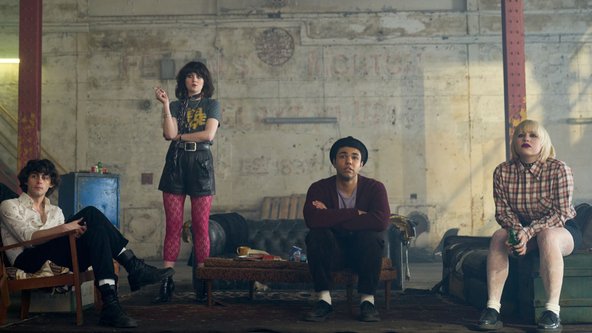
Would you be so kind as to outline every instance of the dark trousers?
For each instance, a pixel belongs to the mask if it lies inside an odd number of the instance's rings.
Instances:
[[[92,266],[95,277],[95,285],[98,285],[98,281],[104,279],[113,279],[117,282],[118,277],[115,273],[112,259],[116,258],[128,242],[106,217],[103,213],[91,206],[85,208],[69,219],[66,223],[83,218],[82,222],[86,222],[87,230],[81,237],[76,240],[76,245],[79,269],[83,271]],[[15,260],[14,266],[19,268],[29,273],[37,272],[48,259],[56,264],[73,269],[69,239],[68,237],[61,237],[33,247],[25,249]]]
[[[353,269],[359,276],[358,293],[374,295],[378,284],[381,270],[384,242],[377,231],[363,230],[350,233],[321,228],[322,229],[311,229],[306,237],[307,253],[310,271],[315,285],[315,292],[331,289],[331,272],[349,268]]]

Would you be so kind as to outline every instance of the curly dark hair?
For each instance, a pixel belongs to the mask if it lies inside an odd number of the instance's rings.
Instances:
[[[19,181],[19,185],[22,191],[26,193],[28,192],[28,188],[27,184],[29,176],[32,174],[37,174],[46,175],[50,176],[51,183],[54,187],[49,188],[45,196],[48,197],[58,188],[61,182],[61,179],[54,164],[47,159],[34,159],[28,161],[26,165],[19,173],[17,177]]]
[[[193,61],[185,65],[179,72],[176,77],[177,85],[175,89],[175,95],[178,99],[182,99],[187,97],[188,91],[185,82],[187,75],[191,73],[195,73],[199,76],[204,79],[204,84],[202,89],[202,93],[204,97],[212,97],[214,91],[214,87],[211,74],[206,65],[200,62]]]

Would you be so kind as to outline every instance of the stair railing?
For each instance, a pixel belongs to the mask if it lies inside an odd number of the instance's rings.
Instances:
[[[67,169],[50,153],[46,149],[42,144],[41,149],[44,154],[45,152],[46,158],[48,158],[58,166],[63,172],[62,173],[58,168],[58,172],[60,175],[69,173]],[[11,123],[2,117],[1,118],[18,134],[18,130],[14,124],[18,124],[17,120],[0,104],[0,109],[3,110],[6,115],[11,119],[13,123]],[[18,148],[3,134],[2,135],[13,147],[15,151]],[[3,143],[2,145],[12,156],[16,158],[16,154],[12,153]]]
[[[46,148],[41,145],[42,157],[50,159],[53,163],[60,168],[56,168],[58,174],[65,174],[69,173],[67,169],[50,153],[48,152]],[[0,141],[0,145],[18,162],[17,152],[18,154],[18,148],[4,133],[0,132],[0,135],[9,143],[10,147]],[[15,124],[18,125],[18,121],[0,104],[0,108],[12,121],[7,120],[3,117],[0,117],[3,121],[11,127],[14,132],[18,134],[18,130]],[[56,200],[58,199],[56,191],[52,195]],[[18,174],[18,169],[17,171],[13,174]],[[59,172],[61,168],[62,172]]]

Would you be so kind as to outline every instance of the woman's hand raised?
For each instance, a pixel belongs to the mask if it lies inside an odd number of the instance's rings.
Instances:
[[[169,101],[168,95],[166,93],[162,88],[163,87],[157,87],[155,93],[156,99],[163,103],[163,104],[168,105]]]

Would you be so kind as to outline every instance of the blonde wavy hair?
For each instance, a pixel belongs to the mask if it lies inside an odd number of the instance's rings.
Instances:
[[[527,132],[531,132],[537,135],[541,143],[541,151],[539,155],[538,159],[544,162],[549,158],[555,158],[555,150],[553,146],[549,135],[545,128],[537,122],[533,120],[524,120],[517,126],[515,130],[512,138],[511,147],[511,156],[512,160],[519,159],[519,155],[516,151],[515,143],[517,142],[519,135]]]

